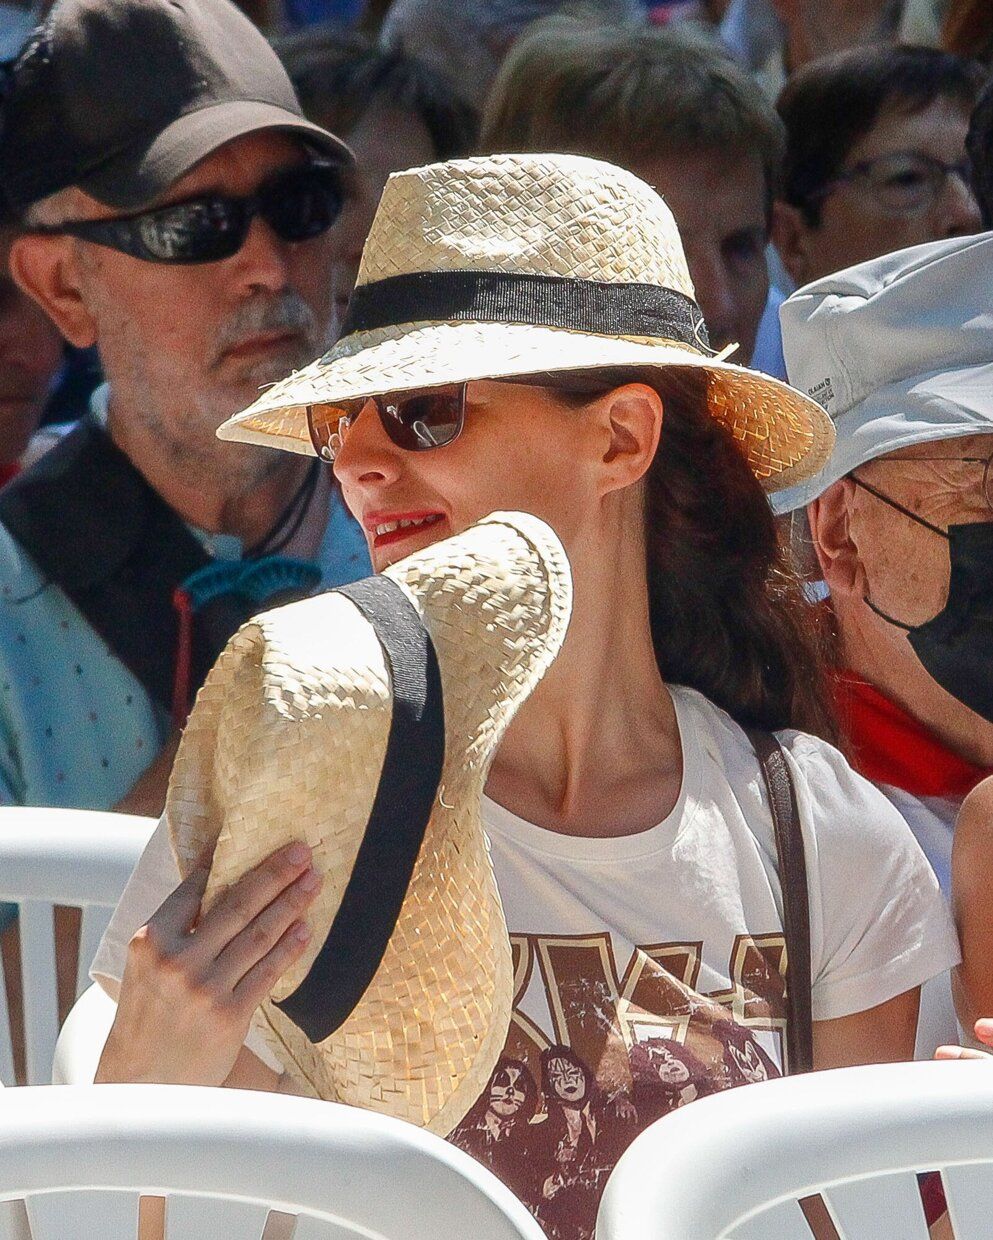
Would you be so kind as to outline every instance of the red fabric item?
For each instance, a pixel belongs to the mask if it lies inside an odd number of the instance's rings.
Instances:
[[[915,719],[873,687],[850,671],[838,670],[832,676],[835,705],[841,729],[847,741],[849,755],[856,770],[872,781],[891,785],[919,797],[941,797],[960,800],[991,772],[974,765],[950,751]]]
[[[191,685],[193,606],[192,599],[188,591],[178,585],[173,593],[173,606],[178,616],[179,627],[173,689],[172,716],[173,727],[177,730],[182,730],[187,720],[192,707],[191,698]]]
[[[5,464],[0,463],[0,487],[5,485],[20,473],[21,467],[19,461]]]

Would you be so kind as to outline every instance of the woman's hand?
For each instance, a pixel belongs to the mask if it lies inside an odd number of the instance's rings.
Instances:
[[[945,1045],[937,1048],[934,1058],[943,1060],[962,1059],[983,1059],[991,1057],[989,1052],[974,1048],[955,1045]],[[974,1030],[975,1036],[978,1041],[993,1049],[993,1018],[982,1018],[975,1023]]]
[[[231,886],[199,921],[198,915],[210,868],[205,860],[192,872],[130,941],[115,1020],[96,1074],[96,1081],[142,1082],[222,1085],[231,1072],[248,1031],[253,1012],[285,970],[300,956],[311,934],[301,916],[320,890],[321,880],[310,865],[311,850],[300,842],[278,850]]]

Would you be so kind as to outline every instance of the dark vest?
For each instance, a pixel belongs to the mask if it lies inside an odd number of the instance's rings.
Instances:
[[[181,624],[176,592],[193,574],[215,563],[188,527],[93,420],[85,419],[33,466],[0,491],[0,520],[49,581],[63,590],[120,661],[140,681],[156,704],[174,710],[177,656],[180,652]],[[278,593],[263,600],[239,591],[235,563],[231,588],[221,591],[193,612],[189,637],[187,689],[196,692],[225,644],[241,624],[265,606],[314,592],[321,573],[313,565],[305,588],[288,588],[282,580]]]

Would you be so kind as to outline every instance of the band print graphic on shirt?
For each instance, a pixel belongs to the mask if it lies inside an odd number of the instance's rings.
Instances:
[[[512,935],[515,976],[514,1009],[505,1049],[482,1095],[450,1138],[495,1172],[529,1207],[551,1240],[591,1240],[598,1203],[611,1170],[632,1139],[649,1124],[678,1107],[719,1090],[780,1075],[785,1033],[785,942],[780,932],[762,936],[739,935],[734,941],[727,967],[728,986],[705,993],[698,990],[702,957],[701,943],[664,943],[635,948],[621,973],[609,933],[570,936]],[[543,992],[545,1021],[534,1019],[536,985]]]

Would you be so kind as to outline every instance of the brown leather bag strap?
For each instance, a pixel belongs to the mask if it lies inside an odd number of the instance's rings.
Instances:
[[[813,1064],[811,992],[810,920],[805,851],[794,784],[782,746],[771,733],[750,729],[747,734],[757,754],[771,804],[783,904],[783,925],[787,958],[787,1070],[790,1075],[811,1071]]]

